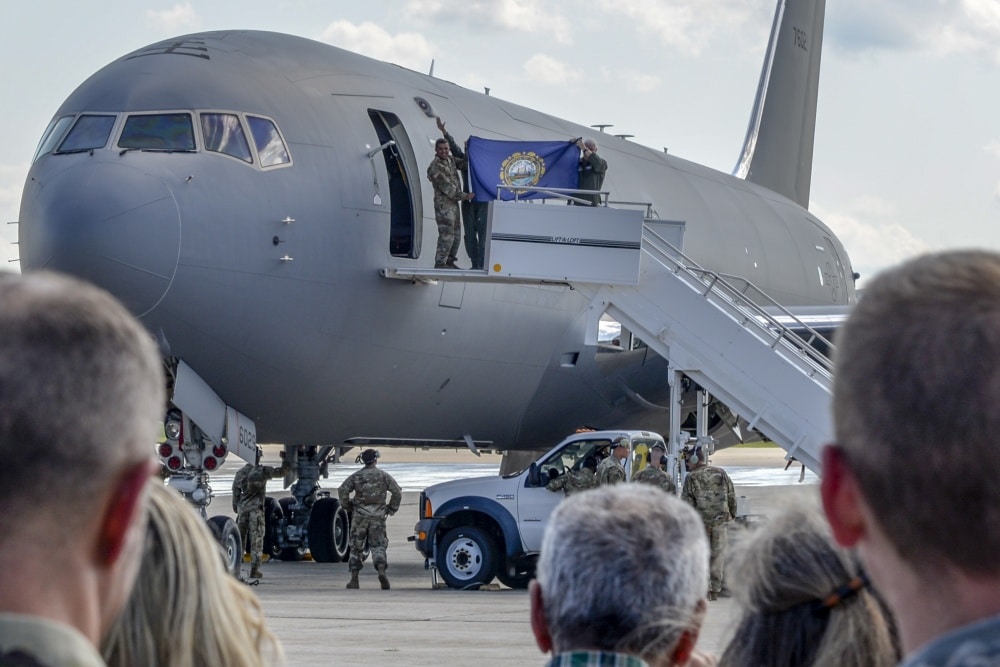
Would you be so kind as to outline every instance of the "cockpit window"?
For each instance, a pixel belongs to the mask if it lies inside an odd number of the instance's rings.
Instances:
[[[202,113],[200,117],[206,150],[225,154],[250,163],[252,158],[249,144],[238,116],[234,114],[222,113]]]
[[[260,159],[261,166],[265,167],[289,163],[290,159],[288,151],[274,123],[269,119],[247,115],[247,119]]]
[[[52,121],[45,130],[32,160],[33,163],[40,156],[48,153],[52,151],[57,143],[63,138],[67,129],[73,120],[73,116],[63,116]]]
[[[128,117],[118,143],[118,148],[142,150],[184,151],[195,151],[193,127],[190,115],[186,113],[134,115]]]
[[[113,128],[116,116],[112,115],[81,115],[59,147],[58,152],[62,153],[84,151],[103,148],[106,144]]]

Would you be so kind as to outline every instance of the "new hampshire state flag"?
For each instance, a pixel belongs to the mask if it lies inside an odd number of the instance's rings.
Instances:
[[[573,141],[511,141],[493,140],[472,136],[468,140],[467,154],[469,160],[470,180],[476,201],[488,201],[497,199],[497,188],[499,184],[533,187],[577,189],[579,150]],[[519,199],[549,198],[551,194],[532,192],[518,193]],[[515,194],[508,190],[502,190],[499,197],[504,200],[514,199]]]

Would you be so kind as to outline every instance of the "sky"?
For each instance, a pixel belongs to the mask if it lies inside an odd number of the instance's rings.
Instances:
[[[6,150],[0,157],[0,268],[17,268],[16,223],[23,184],[39,138],[61,102],[94,71],[128,52],[163,39],[202,30],[246,28],[286,32],[321,41],[427,73],[433,60],[435,76],[475,90],[490,87],[492,95],[585,125],[612,123],[609,132],[634,135],[633,141],[730,173],[735,166],[746,130],[775,7],[775,0],[432,0],[102,0],[98,4],[64,0],[4,1],[0,13],[0,135]],[[827,0],[810,209],[839,236],[863,282],[880,270],[922,252],[958,247],[1000,250],[1000,0]]]

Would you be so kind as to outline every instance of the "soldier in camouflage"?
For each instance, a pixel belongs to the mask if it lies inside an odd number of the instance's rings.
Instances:
[[[566,496],[597,486],[596,474],[597,462],[595,456],[591,455],[586,457],[578,470],[571,470],[551,481],[546,486],[547,490],[555,492],[563,491]]]
[[[260,570],[262,558],[264,532],[265,530],[264,507],[267,480],[284,475],[288,468],[288,462],[284,460],[279,468],[260,465],[261,450],[258,446],[255,464],[247,464],[236,473],[232,489],[232,506],[237,515],[237,525],[243,540],[243,550],[251,555],[251,567],[250,578],[259,578],[263,576]],[[284,458],[284,452],[280,455]]]
[[[625,482],[627,478],[627,474],[622,461],[629,455],[629,447],[627,438],[623,437],[619,437],[612,442],[610,455],[601,461],[597,469],[597,484],[600,486]]]
[[[671,476],[661,469],[662,461],[666,452],[664,445],[656,444],[650,450],[650,457],[649,464],[633,478],[634,482],[644,483],[656,486],[668,493],[672,494],[676,494],[676,486]]]
[[[474,193],[464,193],[458,169],[465,168],[467,161],[464,155],[452,155],[450,145],[456,145],[454,140],[445,130],[444,122],[438,117],[436,122],[444,137],[435,141],[435,157],[427,169],[427,176],[433,186],[434,194],[434,211],[439,233],[435,256],[435,268],[446,268],[457,269],[457,253],[461,238],[461,220],[459,202],[474,200]]]
[[[377,570],[381,588],[386,591],[390,586],[386,573],[388,538],[386,532],[386,518],[398,512],[402,496],[401,489],[392,476],[376,467],[378,452],[373,449],[366,449],[358,458],[366,466],[348,477],[340,486],[338,492],[340,503],[351,514],[350,549],[349,565],[351,577],[346,589],[359,589],[359,573],[363,566],[365,543],[370,547],[373,562]],[[386,493],[390,493],[390,501],[386,503]]]
[[[735,517],[737,509],[735,492],[731,479],[723,469],[707,464],[707,455],[702,447],[696,446],[688,457],[687,465],[689,472],[684,482],[681,496],[697,510],[703,521],[710,544],[711,555],[709,591],[709,600],[716,600],[724,586],[724,562],[727,545],[728,524]]]

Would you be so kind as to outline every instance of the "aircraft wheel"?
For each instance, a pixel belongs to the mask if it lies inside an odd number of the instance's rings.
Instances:
[[[263,552],[272,558],[279,558],[281,553],[279,534],[281,527],[281,523],[284,513],[279,503],[273,497],[266,497],[264,504],[265,530],[263,544]]]
[[[482,529],[472,526],[454,528],[444,535],[438,545],[436,556],[437,567],[442,577],[449,587],[459,589],[474,588],[492,581],[496,573],[497,552],[492,538]]]
[[[308,527],[308,542],[313,558],[316,562],[342,562],[348,536],[348,525],[347,514],[340,505],[338,500],[331,498],[320,498],[314,504],[311,511]]]
[[[242,561],[243,549],[241,536],[238,527],[232,518],[220,515],[210,518],[207,523],[214,537],[221,545],[227,568],[232,575],[238,575]]]

